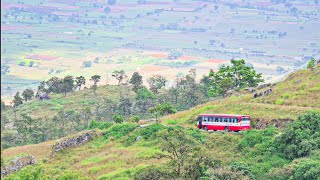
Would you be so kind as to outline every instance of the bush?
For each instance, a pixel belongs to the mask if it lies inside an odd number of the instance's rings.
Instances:
[[[174,120],[172,119],[168,119],[170,120],[167,120],[167,124],[172,125],[176,125],[178,123]]]
[[[308,156],[312,150],[319,149],[320,147],[320,113],[314,112],[310,112],[310,113],[299,116],[297,120],[294,123],[289,125],[281,135],[276,138],[275,143],[277,150],[282,153],[284,157],[291,160],[296,158]]]
[[[126,123],[122,124],[118,124],[113,126],[107,131],[105,131],[105,138],[108,139],[109,137],[113,137],[118,139],[128,134],[133,131],[136,127],[137,126],[132,124]]]
[[[94,120],[90,122],[89,129],[93,129],[97,128],[102,130],[105,129],[106,129],[112,126],[114,124],[110,122],[99,122]]]
[[[158,132],[166,128],[166,127],[161,124],[153,124],[151,125],[150,125],[142,129],[141,130],[139,133],[143,138],[147,140],[150,139],[156,139],[156,136],[157,132]]]
[[[130,117],[130,122],[137,123],[139,122],[140,118],[139,116],[133,115]]]
[[[275,102],[276,105],[281,105],[285,104],[285,100],[283,99],[277,99]]]
[[[249,147],[253,147],[258,144],[271,142],[272,141],[274,136],[278,133],[277,129],[273,127],[269,127],[269,128],[262,130],[252,130],[243,132],[243,136],[241,140],[238,143],[238,148],[243,149]]]
[[[119,123],[119,124],[123,122],[124,120],[123,116],[121,115],[113,115],[112,118],[115,123]]]
[[[162,180],[171,179],[174,177],[168,171],[161,168],[161,167],[154,166],[150,166],[136,172],[134,176],[134,179],[137,180]]]

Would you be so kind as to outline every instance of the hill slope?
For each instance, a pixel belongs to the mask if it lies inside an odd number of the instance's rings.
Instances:
[[[277,83],[272,94],[264,97],[253,98],[251,94],[245,94],[238,96],[233,96],[214,102],[207,103],[185,111],[161,118],[164,124],[177,124],[187,127],[193,127],[192,129],[182,128],[195,136],[200,137],[214,144],[219,144],[219,146],[213,145],[210,149],[216,158],[222,161],[222,164],[227,165],[231,162],[245,162],[251,165],[252,173],[259,178],[264,178],[268,177],[268,173],[273,173],[272,168],[281,168],[291,162],[276,155],[268,155],[268,154],[256,156],[259,148],[263,148],[264,143],[257,147],[253,146],[249,148],[248,152],[239,151],[237,144],[247,138],[253,139],[265,138],[261,143],[272,141],[279,130],[271,128],[264,130],[253,130],[249,133],[240,134],[210,133],[203,132],[194,129],[193,119],[200,113],[229,113],[250,114],[256,123],[258,119],[268,123],[274,119],[285,120],[294,120],[301,114],[312,111],[320,112],[319,96],[320,92],[320,69],[318,65],[314,71],[304,70],[294,73],[288,77],[285,81]],[[94,139],[88,143],[81,146],[65,150],[48,160],[53,141],[32,145],[10,148],[3,151],[4,157],[8,160],[22,153],[34,155],[39,164],[37,165],[25,168],[18,176],[27,171],[34,172],[36,168],[41,168],[42,175],[50,176],[54,173],[56,178],[69,176],[78,177],[87,177],[91,179],[110,179],[115,178],[132,179],[135,172],[149,165],[161,165],[168,161],[168,159],[158,159],[157,154],[161,151],[159,145],[159,138],[156,132],[169,128],[162,125],[152,125],[146,128],[139,128],[135,125],[126,123],[119,125],[114,125],[103,130],[103,136]],[[279,99],[283,99],[282,103],[278,103]],[[141,140],[135,141],[141,135]],[[171,128],[178,128],[175,125]],[[300,160],[295,161],[298,164]]]

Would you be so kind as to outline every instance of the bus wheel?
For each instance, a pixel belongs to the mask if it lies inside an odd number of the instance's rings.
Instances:
[[[208,131],[207,127],[205,126],[204,125],[204,130],[207,131]]]
[[[229,132],[229,131],[228,127],[225,127],[225,132]]]

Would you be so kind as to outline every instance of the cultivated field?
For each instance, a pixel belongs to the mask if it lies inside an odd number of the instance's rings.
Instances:
[[[50,0],[41,0],[15,1],[1,0],[1,99],[11,99],[15,92],[28,88],[36,88],[39,82],[53,76],[78,75],[90,76],[96,74],[102,75],[102,82],[111,81],[111,72],[116,69],[123,69],[130,74],[135,71],[139,71],[146,78],[153,74],[162,74],[171,79],[182,73],[186,74],[190,68],[196,68],[199,75],[206,73],[211,69],[216,69],[222,64],[233,58],[243,58],[265,76],[268,81],[277,80],[284,74],[302,66],[312,57],[319,58],[320,50],[320,37],[317,30],[320,26],[319,15],[320,6],[313,1],[295,1],[291,3],[277,3],[254,1],[247,2],[229,1],[208,2],[187,0],[182,2],[165,0],[155,1],[149,1],[140,4],[135,1],[120,1],[113,5],[108,5],[106,1],[96,0],[85,1],[77,0],[70,1]]]

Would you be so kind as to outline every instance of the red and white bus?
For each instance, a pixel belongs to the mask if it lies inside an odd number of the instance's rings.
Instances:
[[[205,131],[211,130],[215,131],[219,130],[230,131],[237,131],[235,132],[252,129],[251,128],[250,124],[250,120],[251,120],[249,115],[242,115],[222,114],[201,114],[198,116],[197,123],[197,127],[200,129],[207,130]]]

